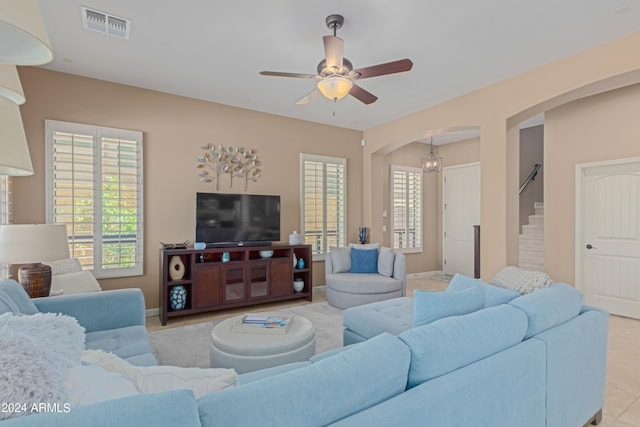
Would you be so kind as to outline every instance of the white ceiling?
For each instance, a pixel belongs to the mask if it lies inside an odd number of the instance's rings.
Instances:
[[[525,2],[509,0],[460,1],[406,0],[393,2],[388,0],[314,1],[288,0],[185,0],[181,1],[123,0],[39,0],[56,58],[44,68],[285,116],[359,130],[367,129],[553,61],[640,30],[640,0],[542,0]],[[343,14],[346,22],[337,35],[344,39],[346,57],[358,68],[409,57],[414,63],[413,71],[363,80],[359,84],[380,98],[368,107],[349,96],[335,104],[321,97],[306,106],[296,106],[295,102],[313,89],[314,81],[258,76],[260,70],[315,73],[317,64],[323,57],[322,35],[331,34],[325,25],[325,16],[334,13]],[[80,5],[129,19],[132,23],[129,41],[83,29]]]

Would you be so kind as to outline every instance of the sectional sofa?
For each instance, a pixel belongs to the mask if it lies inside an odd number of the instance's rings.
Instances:
[[[320,426],[324,425],[347,426],[529,426],[570,427],[598,421],[604,398],[608,313],[582,304],[580,293],[571,286],[559,284],[502,304],[481,308],[468,314],[443,318],[421,326],[411,327],[397,335],[385,332],[344,348],[315,356],[312,360],[240,375],[240,385],[195,399],[193,393],[187,390],[133,396],[75,408],[67,413],[35,414],[0,422],[0,426],[178,426]],[[54,298],[38,304],[41,309],[56,310]],[[0,295],[0,303],[11,308],[11,296]],[[119,326],[117,316],[113,316],[114,326]]]

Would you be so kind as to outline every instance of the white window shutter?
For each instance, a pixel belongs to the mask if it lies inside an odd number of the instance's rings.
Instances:
[[[97,278],[118,277],[141,275],[143,271],[142,140],[141,132],[46,120],[47,151],[47,222],[67,224],[71,256],[79,258],[83,268],[91,270]]]

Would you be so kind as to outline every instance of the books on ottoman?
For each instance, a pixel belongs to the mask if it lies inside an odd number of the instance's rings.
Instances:
[[[285,334],[289,331],[293,318],[291,317],[269,316],[250,314],[245,314],[237,323],[232,326],[231,330],[235,333],[269,334]]]

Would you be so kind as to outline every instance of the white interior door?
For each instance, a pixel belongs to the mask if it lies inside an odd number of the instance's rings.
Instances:
[[[474,231],[473,226],[480,224],[480,163],[475,163],[443,168],[443,273],[450,275],[460,273],[472,277],[474,273]]]
[[[640,318],[640,158],[633,161],[625,161],[593,165],[578,165],[577,178],[582,181],[577,186],[577,224],[581,224],[581,230],[575,233],[580,238],[576,240],[576,275],[578,287],[583,291],[586,303],[604,308],[615,314],[636,318]]]

